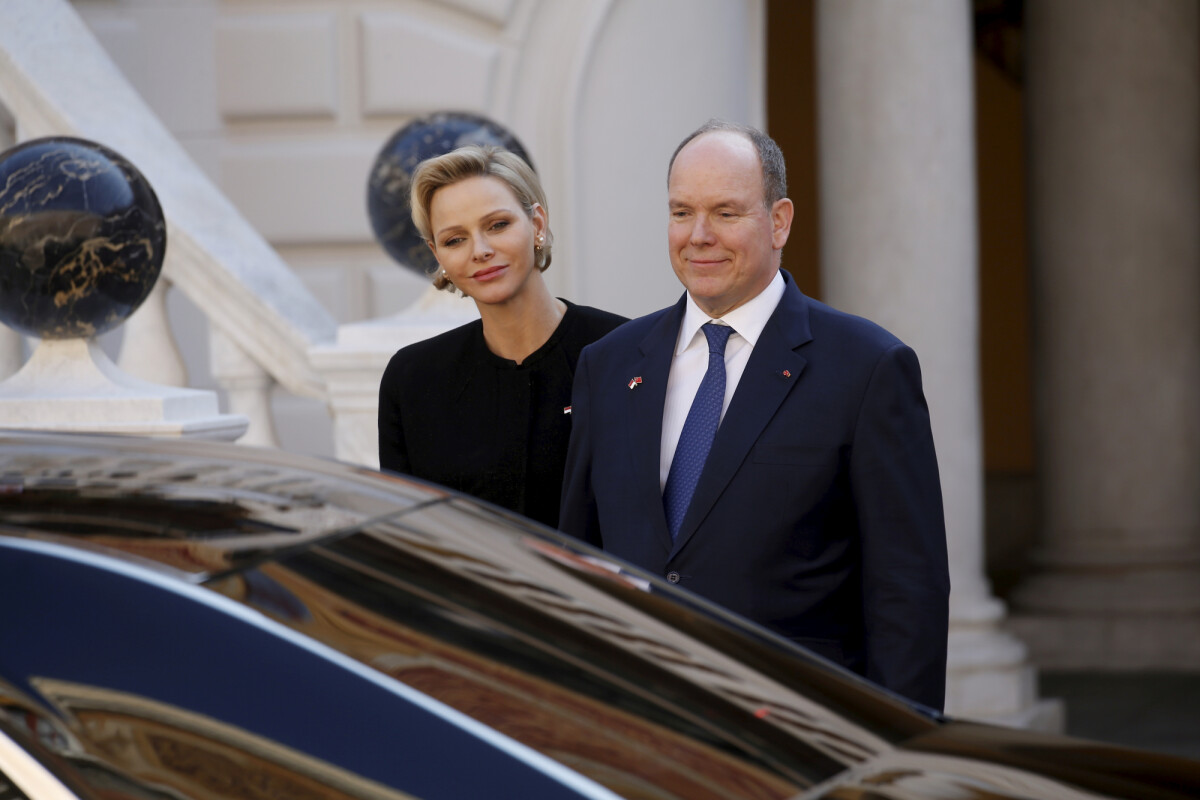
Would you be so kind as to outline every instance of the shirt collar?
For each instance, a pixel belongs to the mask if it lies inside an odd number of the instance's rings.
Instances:
[[[754,346],[783,295],[786,283],[778,270],[771,281],[765,289],[749,301],[731,311],[719,319],[729,325],[753,347]],[[695,303],[691,295],[687,293],[685,313],[680,329],[676,350],[677,355],[687,349],[703,325],[714,320]]]

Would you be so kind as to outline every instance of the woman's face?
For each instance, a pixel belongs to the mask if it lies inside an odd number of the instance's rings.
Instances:
[[[535,204],[531,218],[508,186],[499,178],[476,176],[438,189],[431,198],[429,214],[433,253],[448,279],[463,293],[482,304],[504,304],[523,292],[531,276],[537,274],[534,259],[534,248],[537,237],[545,233],[547,218],[543,208]]]

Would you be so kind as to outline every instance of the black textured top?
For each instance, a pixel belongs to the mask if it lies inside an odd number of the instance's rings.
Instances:
[[[391,359],[381,380],[378,419],[380,466],[462,491],[555,527],[558,521],[561,486],[571,425],[569,412],[574,371],[581,349],[625,321],[624,317],[564,301],[568,307],[557,328],[543,345],[520,364],[493,354],[486,345],[481,321],[475,321],[399,350]]]

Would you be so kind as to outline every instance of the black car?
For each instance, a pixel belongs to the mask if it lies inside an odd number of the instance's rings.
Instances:
[[[98,436],[0,433],[0,798],[689,798],[827,798],[834,800],[889,798],[1200,798],[1200,763],[1076,740],[947,719],[900,699],[743,620],[565,536],[478,501],[427,484],[338,463],[227,444]]]

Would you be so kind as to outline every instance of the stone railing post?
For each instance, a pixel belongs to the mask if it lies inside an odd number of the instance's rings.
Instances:
[[[23,343],[21,335],[12,329],[5,327],[0,327],[0,381],[10,376],[19,370],[24,361],[23,352]]]
[[[227,396],[228,413],[245,416],[249,421],[249,426],[245,435],[239,440],[239,444],[276,448],[281,447],[273,421],[270,398],[275,382],[271,375],[228,336],[218,329],[210,326],[210,361],[213,377]]]
[[[170,283],[164,276],[156,284],[139,309],[125,322],[121,350],[116,363],[126,373],[157,384],[182,387],[188,385],[187,371],[170,326],[166,306],[167,291]]]

